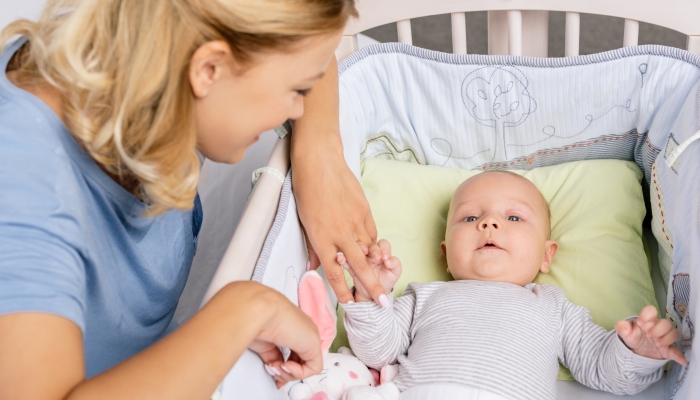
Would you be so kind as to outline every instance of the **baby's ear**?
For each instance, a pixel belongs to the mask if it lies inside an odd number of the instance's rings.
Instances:
[[[558,244],[552,240],[546,240],[545,244],[543,261],[540,270],[540,272],[545,274],[548,273],[554,256],[558,248]]]
[[[444,256],[446,257],[446,248],[445,241],[442,241],[440,245],[442,251]]]

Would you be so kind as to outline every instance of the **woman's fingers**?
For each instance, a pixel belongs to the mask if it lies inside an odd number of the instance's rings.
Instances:
[[[334,252],[330,254],[332,255],[326,254],[328,249],[324,249],[324,253],[321,260],[324,273],[328,282],[336,295],[340,303],[346,303],[349,301],[353,300],[353,296],[350,291],[346,283],[343,269],[337,259],[338,257],[338,253]],[[356,246],[355,246],[362,255],[361,250]]]
[[[378,305],[388,304],[384,290],[376,274],[372,268],[367,262],[365,255],[359,249],[355,242],[345,244],[340,250],[344,255],[348,262],[350,269],[354,275],[355,282],[359,281],[370,296]],[[383,300],[379,299],[381,295],[385,296]]]
[[[375,243],[377,239],[378,234],[375,222],[371,213],[371,210],[367,206],[367,211],[365,215],[365,229],[369,236],[371,243]]]
[[[304,232],[305,239],[307,247],[308,257],[307,270],[316,270],[321,264],[320,258],[314,249],[309,239],[308,235]]]
[[[307,375],[299,375],[298,379],[320,372],[323,362],[318,329],[310,318],[281,294],[270,289],[260,293],[265,297],[270,309],[274,311],[250,348],[259,355],[268,368],[284,361],[277,346],[289,348],[299,360],[298,364],[303,367],[302,373]],[[277,367],[268,371],[278,378],[282,376],[282,371]]]

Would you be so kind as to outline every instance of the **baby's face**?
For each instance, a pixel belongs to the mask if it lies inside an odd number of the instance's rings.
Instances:
[[[549,240],[550,229],[549,212],[544,199],[536,187],[526,179],[511,173],[487,172],[475,176],[462,183],[453,196],[448,217],[445,241],[441,244],[447,260],[449,271],[455,279],[463,279],[507,282],[523,286],[532,282],[538,272],[547,273],[557,247],[556,242]]]

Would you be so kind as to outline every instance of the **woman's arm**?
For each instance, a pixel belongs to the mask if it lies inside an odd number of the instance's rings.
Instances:
[[[297,378],[313,375],[322,369],[322,357],[317,329],[312,321],[278,292],[253,282],[234,282],[225,287],[199,312],[183,326],[149,348],[107,371],[86,381],[81,331],[74,323],[62,317],[43,313],[22,313],[0,316],[0,398],[17,400],[32,399],[56,400],[61,399],[208,399],[247,347],[259,353],[265,363],[280,360],[281,356],[275,345],[289,347],[302,362],[288,362],[284,364]]]
[[[346,284],[342,268],[336,261],[337,252],[342,252],[356,275],[376,302],[384,290],[366,261],[367,248],[377,240],[377,231],[369,206],[357,179],[350,170],[344,158],[339,126],[338,73],[336,59],[332,58],[323,78],[318,81],[305,99],[305,111],[303,117],[295,122],[292,138],[291,161],[293,168],[293,185],[300,218],[306,232],[311,268],[315,270],[321,264],[328,280],[340,302],[345,303],[353,298]]]

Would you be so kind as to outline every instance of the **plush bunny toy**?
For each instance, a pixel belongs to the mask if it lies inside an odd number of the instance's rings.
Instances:
[[[316,271],[308,271],[302,278],[299,284],[299,306],[318,326],[324,358],[323,369],[320,374],[307,378],[293,386],[289,393],[290,400],[370,400],[363,392],[354,390],[347,392],[351,387],[373,387],[379,385],[378,372],[373,373],[345,347],[340,348],[338,353],[328,353],[329,348],[336,334],[336,324],[337,318],[326,290],[325,282]],[[396,374],[394,369],[388,369],[383,378]],[[373,392],[380,394],[374,388]],[[383,396],[376,399],[384,399]]]

